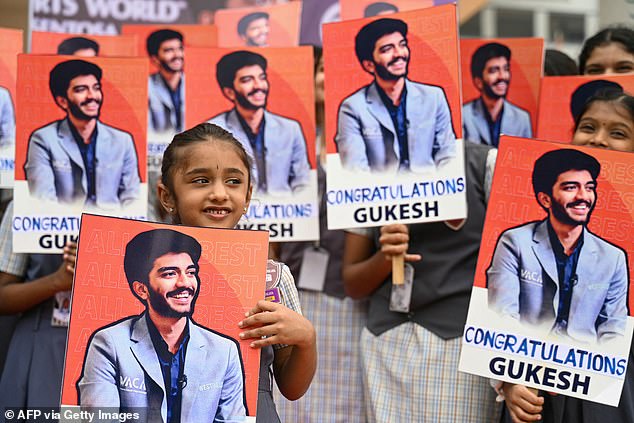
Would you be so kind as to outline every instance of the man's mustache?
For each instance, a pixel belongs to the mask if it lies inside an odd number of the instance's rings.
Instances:
[[[184,287],[183,287],[170,292],[167,295],[167,297],[171,297],[179,295],[184,292],[187,291],[191,297],[192,296],[194,295],[194,290],[190,288]]]
[[[95,103],[98,105],[101,105],[101,101],[96,99],[89,99],[85,101],[81,103],[80,102],[80,106],[84,106],[94,102]]]
[[[507,84],[508,85],[510,81],[509,79],[498,79],[492,84],[495,86],[499,85],[503,83]]]
[[[591,209],[592,205],[590,202],[583,200],[578,200],[571,203],[570,203],[565,207],[570,208],[576,207],[576,206],[585,204],[589,209],[590,207]]]
[[[406,63],[408,63],[408,57],[406,56],[399,56],[395,58],[388,63],[388,66],[390,66],[394,64],[400,60],[402,60]]]
[[[251,96],[256,94],[261,93],[265,95],[267,95],[269,90],[263,89],[257,88],[259,89],[255,89],[248,93],[247,96]]]

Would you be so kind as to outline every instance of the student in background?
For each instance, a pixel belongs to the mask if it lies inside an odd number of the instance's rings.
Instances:
[[[0,224],[0,314],[21,314],[10,343],[7,355],[7,363],[0,379],[0,408],[11,407],[59,407],[69,311],[66,300],[70,298],[76,253],[76,244],[66,244],[63,255],[47,254],[29,254],[13,253],[12,230],[13,202],[10,202]]]
[[[544,76],[571,76],[579,74],[577,65],[575,61],[563,52],[553,49],[546,49],[545,53],[544,68]]]
[[[611,27],[603,30],[586,40],[579,56],[579,73],[583,75],[622,74],[634,73],[634,31],[625,27]]]

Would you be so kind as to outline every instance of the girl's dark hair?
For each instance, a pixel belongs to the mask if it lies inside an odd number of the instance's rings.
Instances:
[[[577,130],[583,116],[594,102],[606,102],[615,104],[619,104],[625,108],[629,114],[631,120],[634,122],[634,97],[620,90],[616,89],[607,88],[598,91],[585,102],[585,104],[578,115],[575,120],[574,131]]]
[[[579,56],[579,73],[583,75],[585,71],[585,65],[595,48],[614,42],[617,42],[623,45],[627,52],[634,55],[634,30],[626,27],[609,27],[599,32],[586,40]]]
[[[564,53],[560,51],[552,49],[546,49],[545,53],[544,68],[544,76],[573,76],[578,74],[578,70],[577,65],[574,60]]]
[[[202,123],[181,133],[175,135],[170,143],[164,152],[161,170],[161,182],[171,190],[173,190],[172,177],[180,155],[178,152],[197,142],[212,141],[219,141],[226,142],[233,146],[236,152],[248,171],[248,186],[251,186],[251,178],[252,160],[240,142],[229,132],[217,125],[209,123]]]

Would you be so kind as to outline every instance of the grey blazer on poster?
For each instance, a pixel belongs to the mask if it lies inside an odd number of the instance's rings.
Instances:
[[[389,113],[379,94],[376,82],[362,88],[345,99],[339,107],[336,139],[335,139],[343,168],[355,171],[388,171],[397,169],[400,161],[400,150],[395,128]],[[443,89],[439,87],[413,82],[405,79],[405,87],[407,91],[406,106],[407,128],[410,169],[413,173],[433,171],[436,166],[442,165],[456,156],[456,145],[450,110]]]
[[[487,271],[487,282],[489,307],[500,313],[529,324],[554,326],[559,302],[559,278],[554,254],[550,242],[546,220],[537,222],[532,222],[505,231],[498,240],[491,264]],[[572,290],[567,332],[573,339],[589,342],[625,334],[628,313],[627,300],[629,281],[626,255],[624,251],[593,234],[584,227],[583,242],[576,269],[577,281]]]
[[[80,150],[71,132],[68,119],[63,119],[51,123],[33,132],[29,140],[27,158],[24,168],[31,195],[37,198],[63,203],[85,203],[87,196],[87,175]],[[95,176],[96,206],[105,209],[117,208],[131,202],[140,196],[140,180],[138,160],[133,139],[130,134],[97,121],[96,170]]]
[[[464,104],[462,109],[463,127],[463,136],[465,140],[488,145],[497,145],[498,140],[492,141],[482,101],[479,98],[470,102]],[[528,112],[514,105],[508,101],[504,102],[500,133],[507,135],[528,138],[532,138],[532,133],[530,115]]]
[[[148,116],[148,129],[158,132],[171,130],[175,132],[182,130],[185,123],[185,75],[181,74],[180,92],[182,105],[180,110],[176,110],[173,103],[168,89],[159,73],[151,74],[148,80],[148,99],[149,103]],[[177,117],[180,113],[180,118],[181,128],[177,128]]]
[[[265,126],[264,139],[266,170],[267,192],[272,195],[289,195],[306,187],[309,183],[310,171],[310,166],[308,161],[307,148],[300,124],[294,120],[269,112],[265,110],[264,115]],[[255,158],[253,148],[239,120],[236,109],[231,109],[212,118],[207,122],[218,125],[230,132],[240,141],[251,158]],[[255,187],[257,186],[258,172],[254,161],[252,172]]]
[[[130,317],[95,332],[89,341],[81,377],[77,384],[79,403],[82,407],[111,407],[122,411],[142,408],[148,412],[141,421],[152,422],[166,422],[167,403],[162,372],[148,329],[145,314]],[[246,415],[244,388],[244,374],[237,341],[200,326],[189,320],[190,337],[186,353],[184,373],[188,380],[182,391],[181,422],[243,422]]]

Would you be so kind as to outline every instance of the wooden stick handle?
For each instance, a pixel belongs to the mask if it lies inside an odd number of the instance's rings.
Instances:
[[[392,257],[392,281],[394,285],[400,285],[404,284],[404,254],[399,255]]]

